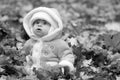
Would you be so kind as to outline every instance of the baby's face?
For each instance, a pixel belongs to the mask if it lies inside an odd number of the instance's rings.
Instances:
[[[33,27],[32,27],[34,34],[40,37],[42,37],[48,34],[49,30],[50,30],[51,24],[45,20],[39,19],[37,21],[36,19],[33,23]]]

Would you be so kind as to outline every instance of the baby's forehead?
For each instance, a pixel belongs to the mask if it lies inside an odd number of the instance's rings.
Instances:
[[[33,21],[32,24],[33,25],[40,22],[45,22],[49,24],[51,23],[44,19],[37,19]]]
[[[34,20],[34,22],[40,21],[43,22],[41,21],[48,22],[47,20],[43,19],[38,19]]]

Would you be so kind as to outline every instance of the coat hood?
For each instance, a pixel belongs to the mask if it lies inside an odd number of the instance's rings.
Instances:
[[[49,41],[55,39],[60,38],[62,34],[63,26],[62,19],[61,21],[60,15],[57,10],[53,8],[39,7],[37,8],[36,8],[32,10],[24,17],[23,22],[23,26],[26,32],[29,36],[31,38],[37,40]],[[46,20],[52,25],[48,34],[40,38],[36,36],[33,32],[31,28],[32,27],[32,23],[37,19],[45,19]]]

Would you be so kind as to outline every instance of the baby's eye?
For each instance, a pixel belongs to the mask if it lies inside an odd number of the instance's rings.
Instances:
[[[50,27],[50,23],[44,20],[43,21],[44,26],[45,25],[49,25]]]
[[[34,21],[32,25],[39,24],[41,23],[39,22],[41,21],[37,20],[35,21]]]
[[[40,22],[38,19],[35,23],[35,24],[39,24]]]
[[[43,19],[43,24],[46,25],[48,23],[44,20]]]

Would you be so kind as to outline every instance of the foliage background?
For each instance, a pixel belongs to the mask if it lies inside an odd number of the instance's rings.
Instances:
[[[23,18],[27,12],[28,13],[31,10],[36,7],[43,6],[56,8],[59,11],[63,21],[65,27],[63,33],[63,37],[62,37],[70,46],[73,50],[74,54],[76,55],[76,59],[75,63],[76,71],[72,76],[71,78],[74,80],[118,80],[120,79],[119,74],[120,76],[120,61],[119,63],[120,57],[120,43],[120,32],[119,34],[120,28],[120,23],[119,25],[120,19],[120,0],[0,0],[0,80],[38,80],[39,78],[35,76],[37,75],[25,76],[23,77],[24,74],[17,69],[16,66],[23,66],[23,63],[25,59],[25,55],[21,56],[20,51],[20,50],[27,39],[29,39],[23,28],[22,22]],[[112,33],[111,31],[112,28]]]

